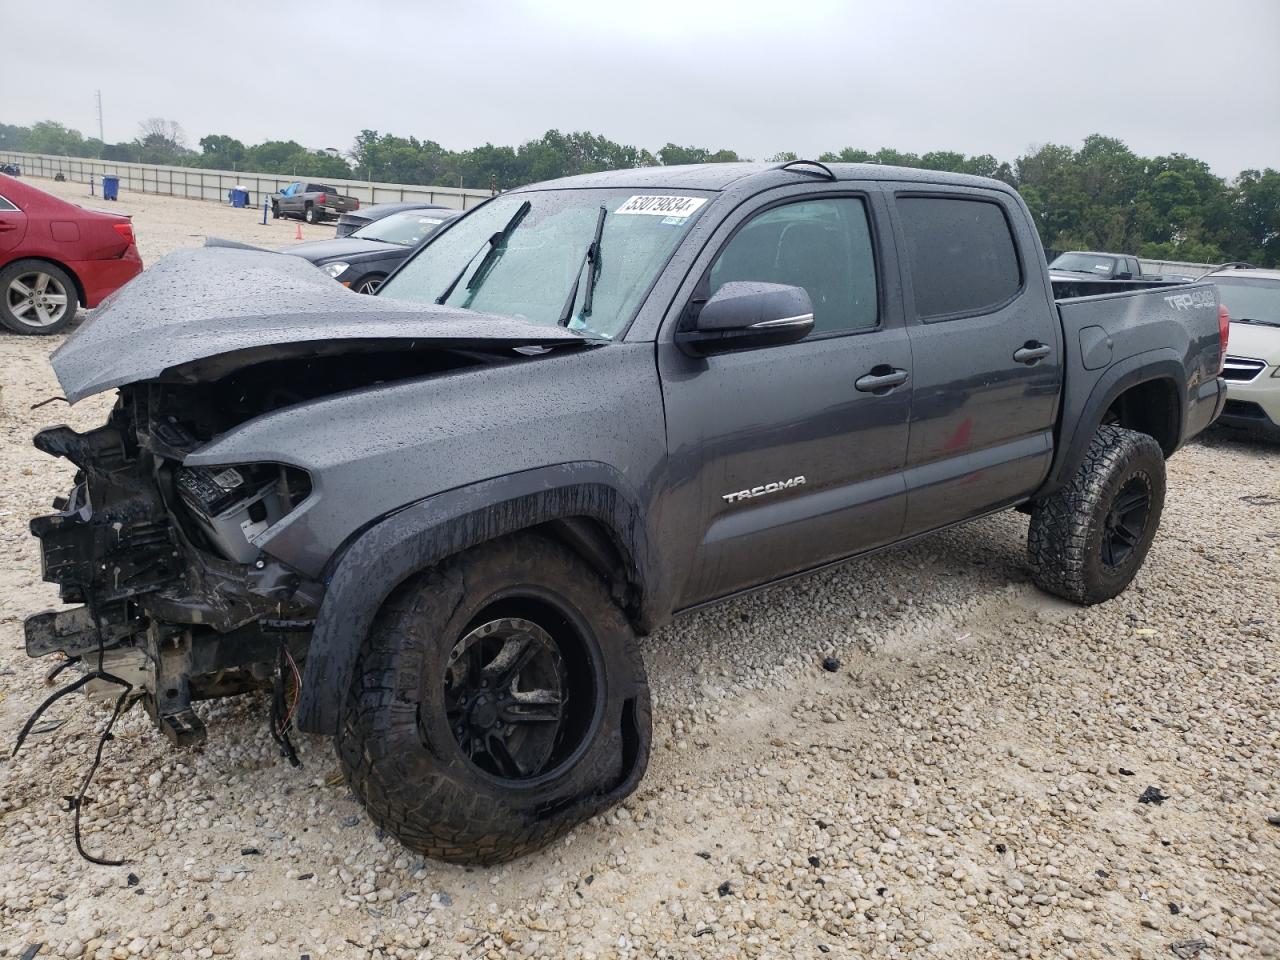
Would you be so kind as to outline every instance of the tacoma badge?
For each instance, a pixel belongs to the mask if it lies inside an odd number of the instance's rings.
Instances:
[[[778,481],[723,495],[722,499],[730,503],[776,493],[792,488],[804,485],[806,481],[805,477],[801,475],[784,481]]]

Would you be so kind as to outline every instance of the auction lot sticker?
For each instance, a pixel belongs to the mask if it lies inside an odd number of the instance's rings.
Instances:
[[[706,202],[706,198],[683,196],[659,195],[635,195],[626,200],[614,213],[619,214],[635,214],[682,218],[688,217]]]

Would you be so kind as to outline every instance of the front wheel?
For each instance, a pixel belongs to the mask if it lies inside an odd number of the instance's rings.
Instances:
[[[380,275],[368,275],[352,285],[351,289],[355,292],[361,294],[371,295],[377,292],[385,278]]]
[[[651,728],[648,683],[632,629],[593,570],[565,546],[539,535],[520,535],[485,544],[447,560],[400,585],[387,600],[364,644],[345,703],[337,750],[348,781],[375,823],[418,852],[457,863],[493,863],[512,859],[546,845],[583,820],[621,800],[635,788],[647,765]]]
[[[1158,443],[1148,435],[1112,425],[1100,425],[1083,461],[1069,483],[1033,508],[1028,537],[1029,559],[1035,583],[1046,591],[1081,604],[1095,604],[1115,597],[1129,585],[1144,561],[1159,525],[1165,498],[1166,481],[1164,456]]]
[[[271,207],[271,217],[274,219],[279,219],[281,216],[280,208],[278,203],[272,202]]]

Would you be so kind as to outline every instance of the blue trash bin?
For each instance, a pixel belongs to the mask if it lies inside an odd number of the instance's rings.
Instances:
[[[118,200],[119,180],[119,176],[104,175],[102,179],[102,195],[104,200],[109,200],[114,201]]]
[[[236,208],[246,208],[249,204],[249,194],[247,190],[238,188],[229,191],[232,206]]]

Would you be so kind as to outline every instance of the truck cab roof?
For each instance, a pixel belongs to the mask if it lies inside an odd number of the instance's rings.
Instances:
[[[827,179],[822,171],[828,169],[836,181],[890,180],[996,189],[1011,193],[1013,188],[1001,181],[972,175],[865,163],[841,163],[821,164],[795,161],[791,165],[773,162],[730,162],[633,168],[585,174],[543,182],[519,190],[586,189],[594,188],[685,189],[720,191],[742,188],[761,188],[795,182],[798,177]]]

